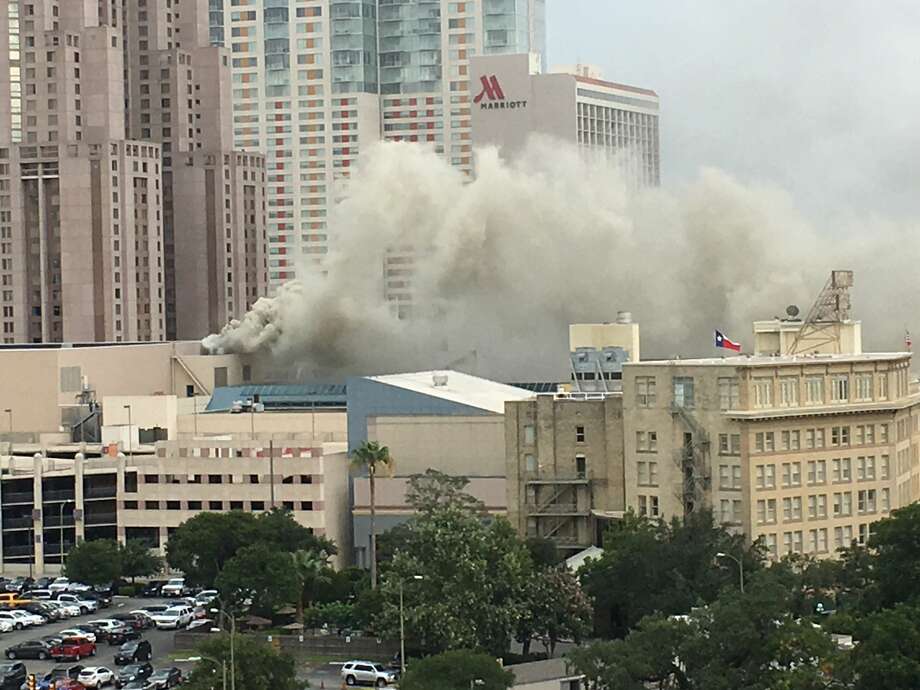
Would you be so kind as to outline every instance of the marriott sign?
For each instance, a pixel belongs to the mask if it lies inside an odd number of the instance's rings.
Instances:
[[[473,100],[474,104],[478,104],[481,109],[518,109],[527,107],[527,100],[507,100],[500,83],[498,79],[495,75],[487,76],[480,76],[481,90],[477,96]]]

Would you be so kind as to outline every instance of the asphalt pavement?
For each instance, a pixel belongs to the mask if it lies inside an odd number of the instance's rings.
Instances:
[[[112,606],[84,616],[69,618],[39,626],[0,634],[0,651],[3,655],[2,660],[6,660],[5,650],[13,644],[52,635],[59,631],[67,629],[78,623],[105,618],[115,613],[126,612],[156,603],[160,603],[160,599],[127,599],[117,597],[113,599]],[[54,667],[72,665],[76,663],[85,666],[105,666],[113,670],[117,669],[114,663],[114,658],[119,646],[109,646],[107,642],[98,642],[96,655],[78,662],[66,661],[20,659],[26,666],[28,674],[34,673],[39,678]],[[163,631],[152,628],[142,632],[142,637],[151,643],[153,654],[152,664],[155,669],[163,667],[176,666],[183,670],[184,675],[194,664],[173,662],[169,656],[175,651],[174,638],[174,631]]]

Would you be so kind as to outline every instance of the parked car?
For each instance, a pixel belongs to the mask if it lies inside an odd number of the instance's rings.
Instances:
[[[367,661],[356,660],[347,662],[342,666],[341,676],[347,686],[366,685],[372,685],[378,687],[384,687],[397,681],[399,675],[396,671],[387,668],[381,664]]]
[[[39,589],[47,589],[54,580],[56,578],[45,576],[34,579],[34,588]]]
[[[83,637],[96,644],[97,640],[96,634],[90,630],[84,630],[76,628],[68,628],[57,633],[62,637]]]
[[[129,664],[121,668],[116,675],[116,687],[120,688],[133,681],[140,680],[147,680],[153,673],[153,666],[148,662]]]
[[[134,664],[139,662],[148,661],[152,658],[152,648],[150,642],[146,640],[141,639],[124,643],[115,655],[114,660],[114,664],[119,665]]]
[[[81,594],[65,592],[56,594],[55,599],[58,601],[76,606],[79,608],[81,615],[85,615],[90,612],[94,612],[98,610],[99,606],[98,602],[94,599],[85,596]]]
[[[16,593],[2,593],[0,596],[0,606],[8,608],[17,608],[32,602],[31,599],[24,598]]]
[[[194,619],[187,627],[186,630],[190,632],[207,633],[217,628],[217,624],[214,619],[206,618]]]
[[[0,621],[6,623],[12,627],[12,629],[19,630],[27,626],[20,618],[13,615],[13,611],[0,611]]]
[[[157,670],[150,676],[149,680],[154,683],[157,690],[168,690],[181,684],[182,682],[182,672],[176,667],[162,668]]]
[[[59,660],[72,659],[76,661],[96,654],[96,646],[94,642],[90,642],[86,637],[64,637],[60,643],[52,647],[51,651],[54,658]]]
[[[161,596],[161,588],[168,582],[165,580],[151,580],[145,584],[141,592],[141,596],[148,597],[156,597]]]
[[[13,623],[8,620],[2,620],[0,623],[0,633],[11,632],[14,628]]]
[[[66,592],[70,584],[70,580],[65,577],[57,577],[47,588],[52,592],[58,593],[59,592]]]
[[[74,629],[81,632],[94,635],[97,643],[100,643],[108,640],[108,630],[91,622],[80,623],[73,626]]]
[[[78,593],[86,599],[97,601],[98,608],[110,608],[112,600],[111,596],[89,589],[89,590]]]
[[[110,646],[120,645],[131,640],[139,639],[141,635],[140,631],[128,625],[123,624],[117,628],[109,630],[108,642]]]
[[[31,640],[12,645],[5,650],[6,657],[11,660],[20,659],[34,659],[45,660],[52,657],[51,646],[46,642],[42,640]]]
[[[0,663],[0,690],[19,690],[26,681],[27,674],[25,665],[21,662]]]
[[[192,609],[187,606],[177,606],[166,609],[166,611],[155,613],[151,616],[155,624],[158,629],[178,629],[187,626],[194,618]]]
[[[157,613],[161,613],[175,605],[174,601],[164,604],[154,604],[145,606],[140,609],[142,611],[150,617]]]
[[[154,682],[148,679],[138,679],[129,682],[121,687],[125,690],[156,690],[156,686]]]
[[[161,587],[161,596],[166,597],[172,597],[172,598],[185,596],[188,591],[184,578],[171,578],[166,584]]]
[[[143,630],[151,627],[152,622],[148,616],[131,612],[127,613],[121,613],[112,615],[111,618],[119,621],[137,630]]]
[[[49,621],[54,621],[59,620],[62,613],[55,608],[46,604],[46,602],[38,601],[33,601],[32,603],[24,605],[22,608],[26,611],[30,613],[44,617]]]
[[[60,613],[62,618],[80,616],[80,611],[79,607],[68,603],[55,600],[41,602],[45,605],[49,606]]]
[[[38,686],[39,690],[49,690],[52,681],[56,683],[56,688],[65,687],[77,682],[79,675],[84,668],[82,665],[72,665],[66,666],[54,667],[39,680]]]
[[[76,679],[86,688],[97,689],[110,684],[114,684],[116,673],[112,670],[102,665],[97,667],[87,667],[82,670]]]
[[[219,596],[218,591],[213,589],[206,589],[198,593],[194,598],[197,605],[206,607],[216,600]]]
[[[49,600],[53,598],[53,593],[47,589],[30,589],[22,594],[23,598],[26,598],[34,600]]]
[[[21,593],[33,588],[34,584],[34,579],[20,576],[6,582],[5,586],[6,592]]]

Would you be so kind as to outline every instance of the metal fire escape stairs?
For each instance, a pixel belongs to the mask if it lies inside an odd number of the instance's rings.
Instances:
[[[691,513],[706,502],[711,484],[710,442],[709,435],[690,410],[683,406],[672,403],[671,408],[672,416],[680,420],[689,433],[684,435],[685,441],[682,447],[674,452],[674,458],[683,475],[679,497],[684,508],[685,516]]]

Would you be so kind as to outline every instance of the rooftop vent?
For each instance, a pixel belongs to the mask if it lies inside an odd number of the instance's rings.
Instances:
[[[448,374],[444,373],[434,373],[432,377],[433,386],[438,387],[446,387],[448,383]]]
[[[632,316],[631,312],[627,311],[618,311],[617,313],[616,322],[619,324],[628,324],[632,323]]]

